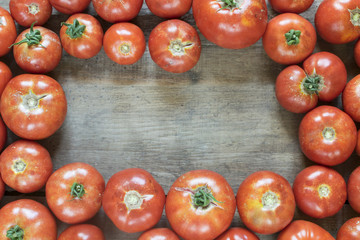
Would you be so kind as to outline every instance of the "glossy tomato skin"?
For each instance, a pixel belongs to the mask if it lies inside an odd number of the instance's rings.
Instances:
[[[360,93],[359,89],[360,83],[360,74],[359,74],[349,81],[346,86],[343,92],[342,99],[344,111],[351,116],[352,119],[357,122],[360,122]]]
[[[88,164],[79,162],[68,164],[60,168],[53,173],[46,184],[46,199],[49,207],[56,217],[62,221],[69,224],[77,224],[91,219],[99,210],[101,206],[102,198],[105,186],[105,182],[102,176],[95,168]],[[72,194],[74,184],[83,186],[84,192],[80,195]]]
[[[141,234],[138,240],[155,240],[159,239],[174,240],[180,240],[178,236],[171,230],[167,228],[155,228],[150,230],[149,230]]]
[[[2,150],[6,143],[7,139],[7,129],[2,119],[0,117],[0,151]]]
[[[80,225],[75,225],[71,226],[64,231],[60,234],[57,240],[105,240],[105,238],[103,233],[101,229],[94,225],[88,224],[78,224]]]
[[[145,0],[148,7],[151,12],[155,15],[162,18],[170,19],[174,18],[178,18],[186,14],[190,9],[192,4],[192,0],[165,0],[167,1],[159,0]]]
[[[281,176],[271,171],[258,171],[247,177],[241,184],[237,193],[237,205],[240,217],[243,223],[252,231],[262,234],[273,234],[283,229],[292,221],[295,210],[295,198],[291,186],[287,180]]]
[[[357,155],[359,155],[360,157],[360,129],[357,134],[357,140],[356,151]]]
[[[21,193],[31,193],[40,190],[45,184],[52,172],[53,166],[49,152],[42,146],[34,141],[24,140],[18,140],[7,147],[2,153],[0,157],[1,164],[0,167],[1,175],[5,183],[10,187]]]
[[[227,229],[230,225],[234,215],[236,207],[235,197],[232,189],[224,177],[217,173],[209,170],[193,170],[182,175],[174,182],[169,191],[167,196],[165,209],[168,220],[173,230],[185,240],[196,239],[208,240],[216,238]],[[202,190],[209,193],[217,200],[212,202],[206,207],[201,207],[196,205],[196,194]]]
[[[162,215],[165,202],[165,194],[163,189],[159,183],[154,179],[150,173],[142,169],[136,168],[129,168],[116,173],[110,178],[106,186],[103,199],[103,208],[107,216],[108,216],[118,229],[125,232],[132,233],[148,230],[158,223]],[[129,200],[138,200],[132,204]]]
[[[355,61],[358,67],[360,67],[360,40],[358,40],[355,45],[354,49],[354,53]]]
[[[330,166],[334,166],[344,162],[348,159],[355,149],[357,140],[357,130],[354,122],[348,115],[336,107],[328,106],[320,106],[307,113],[300,123],[299,132],[299,138],[300,146],[304,154],[311,160],[319,164]]]
[[[356,15],[357,10],[355,9],[360,7],[360,0],[323,0],[317,10],[315,17],[315,23],[317,31],[322,38],[326,41],[330,43],[337,44],[342,44],[350,42],[356,40],[360,35],[360,21],[358,20],[353,23],[351,19],[351,11]]]
[[[12,16],[17,23],[24,27],[30,27],[35,21],[35,25],[42,25],[46,23],[50,17],[52,12],[52,7],[49,0],[10,0],[9,4],[9,8]]]
[[[72,1],[64,0],[49,0],[52,6],[58,11],[62,13],[70,15],[73,14],[82,12],[87,8],[91,1],[92,0],[70,0]]]
[[[137,26],[131,23],[118,23],[111,26],[106,32],[103,40],[104,50],[108,57],[113,61],[119,64],[124,65],[130,65],[135,63],[140,60],[143,55],[145,51],[146,46],[146,42],[144,34],[142,30]]]
[[[88,14],[73,14],[66,22],[68,24],[73,24],[76,18],[80,24],[86,26],[86,27],[83,33],[80,37],[74,38],[66,33],[68,26],[63,25],[60,30],[60,39],[63,47],[66,52],[72,56],[82,59],[88,59],[93,57],[98,54],[102,47],[103,37],[103,31],[102,27],[97,19],[92,16]]]
[[[5,184],[2,179],[1,174],[0,177],[0,201],[4,195],[5,191]]]
[[[149,51],[152,58],[155,63],[166,71],[174,73],[182,73],[190,70],[196,65],[200,57],[201,51],[201,41],[196,31],[192,26],[185,22],[180,20],[175,19],[163,22],[156,26],[152,31],[149,38]]]
[[[314,1],[315,0],[300,0],[296,1],[292,0],[270,0],[269,2],[274,10],[280,13],[301,13],[305,11],[310,8]]]
[[[192,10],[195,21],[201,33],[210,41],[223,48],[239,49],[251,46],[261,38],[265,31],[268,17],[266,3],[264,0],[250,0],[238,1],[239,3],[238,7],[232,8],[220,9],[225,6],[221,1],[205,0],[193,0]]]
[[[64,91],[57,81],[47,76],[43,75],[23,74],[15,77],[8,83],[1,97],[0,111],[4,121],[10,130],[23,139],[38,140],[46,138],[55,133],[61,126],[65,119],[67,110],[67,103]]]
[[[39,30],[43,39],[40,42],[41,45],[34,45],[30,46],[26,43],[22,43],[18,45],[14,45],[13,50],[15,60],[18,65],[25,71],[31,73],[46,73],[52,71],[59,63],[61,59],[62,51],[60,40],[57,34],[50,30],[39,26],[34,27],[34,31]],[[16,42],[17,43],[24,39],[26,34],[29,33],[30,29],[25,30],[17,37]]]
[[[351,174],[348,180],[347,186],[348,200],[348,201],[350,205],[356,212],[360,213],[360,187],[359,189],[360,183],[360,167],[357,167]]]
[[[278,240],[287,240],[291,239],[292,240],[335,240],[331,235],[331,234],[321,227],[314,223],[308,221],[300,220],[296,220],[298,221],[294,221],[285,228],[279,235],[277,239]]]
[[[12,77],[12,73],[9,67],[4,63],[0,61],[0,98],[7,84],[11,79]]]
[[[299,63],[306,59],[313,51],[315,47],[317,37],[315,29],[309,21],[297,14],[291,13],[285,13],[277,16],[270,20],[267,27],[262,40],[264,48],[269,57],[277,63],[290,65]],[[288,45],[288,41],[284,34],[291,32],[289,31],[293,29],[294,30],[301,31],[298,44]]]
[[[356,217],[346,221],[340,228],[337,234],[337,240],[347,240],[354,239],[352,240],[360,239],[360,217]]]
[[[335,215],[343,206],[347,198],[346,187],[345,181],[341,175],[333,169],[319,165],[315,165],[304,169],[296,177],[293,186],[294,193],[297,205],[301,211],[310,216],[316,218],[323,218]]]
[[[260,240],[257,236],[248,230],[243,228],[235,227],[233,228],[231,228],[224,233],[219,237],[215,240]]]
[[[17,225],[24,231],[24,239],[51,240],[56,240],[57,234],[57,228],[56,223],[54,218],[50,212],[46,207],[39,203],[35,201],[27,199],[23,199],[14,201],[7,204],[1,208],[0,213],[1,218],[0,219],[0,240],[10,240],[6,235],[8,230],[13,227]]]
[[[140,11],[143,4],[143,0],[124,0],[120,1],[106,0],[92,0],[93,5],[95,10],[100,17],[105,20],[111,23],[120,22],[124,22],[129,21],[137,16]]]
[[[0,8],[0,16],[1,20],[0,29],[0,57],[3,56],[9,52],[11,48],[10,47],[14,42],[17,36],[15,23],[8,11],[1,7]]]

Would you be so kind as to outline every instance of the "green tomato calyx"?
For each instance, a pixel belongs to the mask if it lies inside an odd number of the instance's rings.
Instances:
[[[301,32],[302,31],[298,30],[291,29],[289,32],[285,33],[285,36],[286,42],[289,46],[292,45],[296,45],[300,43],[300,38]]]
[[[360,10],[357,6],[356,9],[351,10],[349,9],[350,16],[350,20],[353,25],[356,26],[360,26]]]
[[[42,36],[40,30],[36,29],[35,32],[33,28],[36,22],[33,22],[30,28],[30,30],[29,32],[25,34],[25,38],[22,40],[18,42],[11,45],[10,47],[14,46],[15,45],[19,45],[23,43],[27,43],[29,47],[33,45],[39,45],[43,47],[45,46],[41,45]]]
[[[64,22],[61,23],[61,26],[65,25],[67,27],[66,34],[72,39],[74,39],[81,38],[86,28],[86,26],[84,25],[80,25],[79,21],[76,19],[74,19],[73,24],[71,24]]]
[[[239,0],[220,0],[220,3],[222,3],[222,7],[218,10],[228,9],[231,10],[237,8],[239,8]]]
[[[72,188],[71,186],[71,191],[70,193],[73,198],[73,199],[78,198],[82,198],[85,193],[85,189],[83,185],[79,183],[75,183],[77,182],[73,183]]]
[[[306,93],[307,93],[310,95],[314,94],[314,93],[318,95],[323,85],[321,76],[316,74],[312,74],[314,75],[308,75],[304,78],[303,83],[303,87]]]
[[[217,203],[222,203],[215,199],[210,190],[205,186],[202,187],[200,187],[195,190],[192,196],[194,206],[197,207],[206,208],[211,204],[216,202]]]
[[[6,232],[6,237],[10,239],[11,240],[23,240],[24,238],[24,230],[18,225],[16,225],[12,227]]]

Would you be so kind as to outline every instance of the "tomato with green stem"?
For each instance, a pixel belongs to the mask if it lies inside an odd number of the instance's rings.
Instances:
[[[10,0],[9,5],[10,11],[12,16],[18,24],[24,27],[30,27],[34,22],[36,26],[41,25],[46,23],[50,17],[52,13],[52,7],[49,0]]]
[[[102,19],[111,23],[120,22],[124,22],[129,21],[137,16],[140,11],[143,4],[143,0],[123,0],[119,1],[107,0],[92,0],[93,5],[96,12]]]
[[[278,236],[277,240],[290,240],[288,239],[295,240],[334,240],[336,239],[331,236],[331,234],[317,224],[308,221],[300,220],[296,220],[289,224]]]
[[[260,240],[255,234],[244,228],[234,227],[228,230],[215,240]]]
[[[52,6],[58,11],[65,14],[69,15],[82,12],[88,7],[91,1],[92,0],[70,0],[72,1],[66,0],[49,0]]]
[[[348,240],[352,239],[357,240],[355,239],[360,239],[360,217],[355,217],[346,221],[340,228],[337,233],[337,240]]]
[[[78,225],[74,225],[69,227],[60,234],[57,240],[105,240],[104,234],[103,233],[101,229],[94,225],[88,224],[80,224]]]
[[[10,51],[11,47],[15,40],[17,36],[16,27],[13,19],[9,13],[8,11],[1,7],[0,8],[0,57],[5,55]]]
[[[174,240],[180,240],[178,236],[171,230],[167,228],[155,228],[150,230],[149,230],[141,234],[138,240],[155,240],[159,239]]]

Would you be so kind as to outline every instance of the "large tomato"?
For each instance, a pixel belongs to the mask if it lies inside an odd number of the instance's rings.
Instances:
[[[60,40],[57,34],[50,30],[39,26],[33,28],[33,24],[29,29],[25,30],[17,37],[16,42],[13,49],[14,57],[17,64],[24,70],[30,73],[46,73],[51,71],[59,64],[61,57],[62,53],[62,49],[61,45]]]
[[[103,191],[104,193],[105,183],[103,177],[95,168],[88,164],[79,162],[68,164],[58,169],[51,175],[46,184],[46,199],[49,207],[58,219],[69,224],[77,224],[91,219],[99,210],[101,206]]]
[[[103,207],[106,214],[116,226],[118,228],[122,231],[130,233],[144,231],[149,229],[159,222],[162,214],[165,202],[165,194],[163,189],[160,184],[156,181],[150,173],[142,169],[136,168],[129,169],[126,169],[116,173],[110,178],[106,186],[103,198]]]
[[[273,172],[267,171],[258,171],[247,177],[241,184],[237,193],[237,205],[240,217],[243,223],[252,231],[262,234],[273,234],[283,229],[292,221],[295,211],[295,198],[291,186],[287,180],[281,176]]]
[[[299,63],[308,57],[314,50],[317,38],[316,36],[316,32],[313,26],[309,21],[297,14],[291,13],[285,13],[277,16],[270,20],[262,40],[264,49],[270,58],[276,62],[282,64],[295,64]]]
[[[197,32],[192,26],[185,22],[180,20],[175,19],[163,22],[156,26],[152,31],[149,37],[149,50],[151,57],[155,63],[165,70],[174,73],[183,73],[193,68],[197,63],[200,57],[201,49],[201,42]]]
[[[20,137],[32,140],[37,140],[47,138],[56,132],[65,120],[67,109],[67,103],[64,91],[57,81],[45,75],[22,74],[15,77],[8,83],[1,97],[0,111],[4,121],[11,131]]]
[[[350,219],[343,224],[339,230],[337,234],[337,240],[356,240],[360,239],[360,217],[356,217],[351,219]]]
[[[2,153],[0,157],[1,164],[0,167],[1,175],[5,183],[10,187],[21,193],[31,193],[40,190],[45,184],[52,172],[53,166],[49,152],[42,146],[34,141],[24,140],[18,140],[7,147]]]
[[[277,239],[278,240],[331,240],[335,240],[331,235],[330,233],[316,224],[308,221],[301,220],[297,220],[288,225],[279,235]]]
[[[9,13],[9,12],[4,9],[4,8],[0,7],[0,57],[5,55],[6,54],[10,51],[10,46],[13,44],[15,40],[17,35],[16,31],[16,27],[13,19]]]
[[[311,160],[317,163],[329,166],[337,165],[347,160],[353,152],[356,146],[357,138],[357,130],[354,122],[348,115],[336,107],[328,106],[320,106],[307,113],[300,123],[299,132],[299,139],[301,148],[304,154]]]
[[[354,55],[355,61],[358,67],[360,67],[360,40],[358,40],[355,45],[354,50]]]
[[[252,45],[260,39],[264,33],[266,28],[268,20],[266,2],[263,0],[221,0],[217,1],[211,0],[193,0],[192,10],[195,21],[201,33],[210,41],[221,47],[233,49],[238,49],[247,47]]]
[[[360,35],[360,20],[359,16],[360,12],[360,0],[323,0],[317,10],[315,17],[315,23],[317,31],[322,38],[326,41],[335,44],[342,44],[350,42],[356,40]]]
[[[5,184],[2,179],[1,174],[0,177],[0,201],[4,195],[5,191]]]
[[[213,240],[226,230],[230,225],[235,213],[236,205],[234,194],[232,189],[224,177],[217,173],[209,170],[195,170],[186,173],[179,177],[172,185],[168,193],[166,201],[166,214],[171,226],[176,233],[186,240],[194,239]]]
[[[172,18],[178,18],[186,14],[190,9],[192,4],[192,0],[168,0],[165,2],[162,0],[146,0],[146,3],[150,11],[157,16],[163,18],[171,19]]]
[[[65,14],[70,15],[75,13],[79,13],[83,11],[87,8],[91,1],[92,0],[49,0],[52,6],[58,11]]]
[[[11,79],[12,77],[12,73],[9,67],[4,63],[0,61],[0,98],[7,84]]]
[[[360,130],[358,130],[357,137],[356,151],[357,155],[359,155],[360,157]]]
[[[0,117],[0,151],[2,150],[6,143],[7,139],[7,129],[2,119]]]
[[[310,8],[314,1],[315,0],[295,0],[297,1],[291,0],[269,0],[269,1],[271,5],[274,10],[280,13],[301,13],[305,11],[309,8]]]
[[[93,5],[95,10],[100,17],[105,20],[112,23],[117,22],[125,22],[130,20],[136,17],[140,11],[143,4],[143,0],[123,0],[119,1],[109,0],[92,0]]]
[[[46,23],[50,17],[52,12],[52,7],[48,0],[10,0],[9,5],[10,11],[12,16],[20,26],[29,27],[35,22],[35,25],[42,25]]]
[[[347,197],[345,180],[343,178],[339,173],[332,169],[324,166],[315,165],[306,168],[299,173],[296,177],[293,185],[293,189],[296,201],[297,207],[306,214],[315,218],[323,218],[335,215],[343,206]]]
[[[75,225],[71,226],[64,231],[60,234],[57,240],[105,240],[104,234],[103,233],[101,229],[94,225],[88,224],[82,224],[78,225]]]
[[[137,26],[131,23],[118,23],[111,26],[106,32],[103,39],[104,49],[105,52],[110,59],[115,62],[122,65],[128,65],[136,63],[143,55],[145,51],[146,46],[146,42],[144,34],[142,30]]]
[[[2,207],[0,211],[0,240],[18,240],[22,239],[51,240],[56,240],[57,234],[57,229],[55,219],[47,208],[41,204],[35,201],[27,199],[23,199],[11,202]]]
[[[93,57],[98,54],[102,47],[103,35],[103,30],[98,20],[92,16],[88,14],[74,14],[64,23],[60,30],[60,37],[63,48],[68,53],[72,56],[83,59],[87,59]]]
[[[351,174],[348,180],[347,186],[348,200],[348,201],[350,205],[356,212],[360,213],[360,167],[357,167]]]
[[[224,233],[219,237],[215,240],[260,240],[257,236],[248,230],[243,228],[235,227],[233,228],[231,228]]]
[[[141,236],[137,239],[140,240],[162,240],[160,239],[169,240],[180,240],[178,236],[171,230],[167,228],[155,228],[150,230],[149,230],[140,235]]]
[[[351,116],[354,121],[359,122],[360,122],[360,74],[359,74],[349,81],[346,86],[343,92],[342,98],[344,111]]]

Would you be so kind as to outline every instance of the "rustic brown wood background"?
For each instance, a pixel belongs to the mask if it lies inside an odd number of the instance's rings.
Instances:
[[[64,52],[60,65],[48,75],[58,80],[66,92],[68,103],[68,113],[65,123],[56,134],[40,143],[49,150],[56,170],[68,162],[83,161],[96,167],[107,181],[113,173],[126,168],[139,167],[151,172],[167,193],[174,180],[185,172],[196,169],[209,169],[222,174],[228,181],[236,194],[239,184],[250,174],[259,170],[270,170],[282,175],[292,184],[295,177],[302,169],[313,164],[305,158],[300,149],[297,137],[298,126],[303,116],[287,112],[277,102],[274,90],[274,85],[276,77],[284,67],[270,60],[263,49],[261,41],[248,48],[240,50],[231,50],[223,49],[211,43],[200,34],[203,48],[200,60],[195,68],[185,74],[173,74],[165,72],[152,61],[147,48],[142,60],[131,66],[120,66],[110,60],[102,50],[97,56],[89,60],[80,60],[70,56]],[[353,51],[354,43],[343,45],[330,45],[319,38],[315,51],[329,51],[339,56],[347,66],[349,80],[360,72],[353,59]],[[319,224],[335,236],[339,228],[346,220],[357,215],[347,203],[334,217],[318,220],[306,216],[297,209],[295,219],[306,219]],[[116,228],[101,210],[94,219],[88,222],[98,225],[105,233],[107,239],[115,240],[120,239],[127,240],[136,239],[140,234],[126,234]],[[141,27],[147,39],[152,29],[163,20],[151,14],[145,3],[140,13],[132,22]],[[16,199],[23,198],[31,198],[45,203],[44,190],[33,194],[24,195],[7,188],[5,197],[1,202],[1,206]],[[352,170],[358,166],[359,158],[354,154],[349,160],[335,168],[347,179]],[[69,17],[54,10],[52,17],[45,26],[59,34],[60,23]],[[0,59],[9,65],[15,76],[24,72],[16,65],[11,53]],[[315,0],[313,6],[302,15],[313,23],[316,10],[322,0]],[[86,11],[98,18],[106,32],[111,25],[98,17],[91,5]],[[181,18],[195,27],[193,16],[189,13]],[[243,226],[236,212],[232,226]],[[164,214],[157,227],[169,226]],[[0,0],[0,6],[8,10],[8,0]],[[267,236],[263,235],[259,238],[265,240],[276,239],[276,235]],[[9,133],[8,145],[18,138]],[[58,221],[60,233],[68,226]],[[276,15],[269,5],[269,20]],[[332,105],[341,106],[340,96]],[[18,26],[18,33],[25,29]]]

